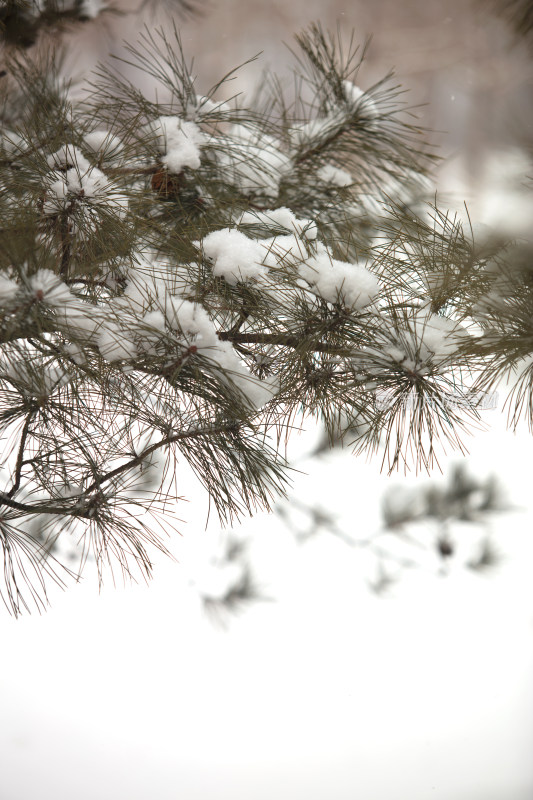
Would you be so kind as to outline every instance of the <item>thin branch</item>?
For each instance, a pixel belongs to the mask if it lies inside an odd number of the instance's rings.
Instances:
[[[231,330],[227,331],[219,331],[218,336],[220,340],[240,344],[265,344],[286,346],[295,349],[301,349],[302,345],[302,339],[297,336],[285,334],[266,334],[236,333]],[[323,342],[312,342],[305,349],[317,352],[321,352],[339,355],[343,349]]]
[[[60,515],[71,513],[69,509],[64,506],[58,506],[42,505],[36,504],[32,505],[18,502],[10,498],[7,494],[0,492],[0,506],[5,505],[16,510],[18,510],[28,514],[38,514],[42,513],[47,514],[62,514]]]
[[[59,273],[62,278],[67,278],[69,272],[71,256],[71,237],[69,229],[69,223],[68,216],[61,218],[59,222],[60,246],[60,255],[61,253]]]
[[[19,489],[21,481],[22,468],[24,463],[23,457],[27,438],[29,433],[29,429],[33,418],[35,414],[35,410],[33,407],[29,412],[24,423],[21,434],[15,469],[14,482],[11,488],[7,494],[7,496],[11,498]]]

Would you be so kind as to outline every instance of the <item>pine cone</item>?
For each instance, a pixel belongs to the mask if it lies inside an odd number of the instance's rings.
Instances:
[[[165,167],[162,167],[153,174],[151,183],[152,189],[158,196],[161,200],[174,200],[178,198],[181,190],[183,173],[175,175],[170,174]]]

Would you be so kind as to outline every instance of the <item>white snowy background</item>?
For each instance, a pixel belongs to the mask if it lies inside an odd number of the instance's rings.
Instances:
[[[468,441],[473,475],[498,474],[517,510],[493,518],[493,536],[502,558],[492,571],[477,575],[463,566],[471,552],[459,553],[449,575],[440,577],[431,562],[406,572],[385,596],[375,596],[367,585],[373,567],[365,555],[324,532],[299,544],[277,516],[261,515],[244,526],[257,583],[266,599],[230,618],[226,628],[215,626],[205,612],[192,583],[219,532],[214,522],[205,530],[207,503],[185,472],[179,490],[191,500],[176,507],[181,535],[171,542],[177,562],[155,557],[155,578],[150,585],[113,586],[111,578],[100,593],[90,569],[83,583],[52,595],[52,608],[46,615],[14,620],[0,613],[0,800],[293,800],[529,800],[533,795],[533,604],[532,579],[531,434],[524,428],[513,434],[506,432],[501,410],[482,412],[488,428]],[[493,25],[479,31],[472,4],[380,3],[331,4],[328,14],[352,28],[360,11],[364,32],[377,31],[368,84],[393,62],[414,89],[423,85],[441,128],[451,130],[447,153],[457,156],[441,179],[447,189],[471,194],[486,182],[478,216],[490,219],[503,205],[501,175],[485,168],[461,185],[459,174],[477,135],[490,145],[500,136],[505,108],[519,107],[523,81],[531,71],[522,54],[490,59]],[[220,61],[224,70],[262,48],[268,57],[288,60],[272,42],[284,39],[310,19],[327,18],[323,3],[309,2],[303,16],[280,2],[239,4],[219,2],[203,21],[184,25],[188,50],[201,46],[206,76]],[[294,497],[335,510],[343,527],[363,537],[380,528],[380,499],[390,485],[412,488],[428,478],[380,475],[379,460],[368,462],[337,451],[317,462],[299,460]],[[313,431],[295,440],[292,452],[301,459],[315,442]],[[458,457],[451,455],[442,459],[444,474]],[[409,6],[402,29],[398,28],[401,5]],[[428,80],[420,78],[424,63]]]
[[[173,548],[181,563],[159,560],[151,586],[106,587],[99,597],[91,579],[55,597],[48,615],[15,621],[2,616],[0,756],[2,800],[135,800],[280,798],[286,800],[363,797],[372,800],[527,800],[532,796],[533,626],[531,510],[523,508],[529,499],[529,433],[505,434],[494,410],[490,429],[472,442],[471,469],[479,477],[496,468],[523,509],[501,515],[493,527],[503,561],[489,574],[474,574],[459,563],[446,578],[429,569],[409,570],[385,597],[374,595],[367,586],[368,567],[360,553],[325,533],[299,545],[277,519],[263,515],[247,526],[256,578],[267,599],[231,618],[226,629],[212,625],[188,579],[197,541],[206,540],[201,496],[184,513],[183,538]],[[298,479],[298,495],[332,508],[361,535],[380,526],[378,497],[392,483],[410,488],[418,479],[380,476],[377,465],[334,453]]]

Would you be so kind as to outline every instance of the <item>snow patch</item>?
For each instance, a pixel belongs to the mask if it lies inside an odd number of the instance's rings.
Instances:
[[[333,165],[326,165],[318,170],[317,175],[320,181],[341,187],[346,187],[352,185],[354,181],[350,173],[345,170],[338,168]]]
[[[177,116],[161,116],[149,125],[150,130],[156,138],[157,147],[163,155],[162,162],[168,169],[170,173],[179,174],[185,167],[195,170],[201,166],[200,150],[207,143],[207,137],[194,122],[184,120]]]
[[[235,285],[239,282],[254,280],[265,274],[265,268],[262,263],[265,253],[263,246],[256,240],[250,238],[238,230],[226,228],[208,234],[202,241],[202,248],[205,255],[213,260],[213,274],[222,277],[231,285]]]
[[[315,256],[300,264],[298,270],[300,277],[304,279],[319,296],[331,303],[341,302],[348,307],[359,310],[370,304],[376,297],[379,291],[379,282],[376,276],[363,266],[334,259],[324,245],[319,245],[318,252]]]

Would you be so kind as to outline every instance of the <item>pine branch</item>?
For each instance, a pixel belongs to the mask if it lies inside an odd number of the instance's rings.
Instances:
[[[0,129],[0,214],[0,432],[11,445],[13,484],[0,495],[0,505],[31,535],[32,519],[43,514],[50,548],[58,537],[74,530],[100,565],[115,558],[126,575],[134,563],[148,574],[151,566],[147,545],[163,546],[150,526],[156,504],[167,514],[172,491],[163,491],[176,466],[176,449],[185,458],[208,493],[223,523],[272,504],[273,496],[285,491],[287,466],[269,442],[272,434],[279,447],[299,413],[321,416],[330,442],[355,436],[355,452],[377,452],[384,466],[431,469],[441,441],[461,450],[463,432],[480,420],[467,372],[479,367],[482,385],[489,386],[533,353],[533,291],[526,245],[507,246],[496,236],[479,245],[470,228],[429,199],[428,174],[434,160],[389,75],[365,91],[355,84],[365,51],[326,34],[316,24],[300,37],[293,98],[288,98],[277,78],[266,81],[264,97],[248,107],[240,96],[219,101],[233,72],[202,94],[175,27],[145,32],[115,69],[101,67],[82,103],[74,99],[53,55],[39,63],[20,54],[12,56]],[[514,399],[515,414],[533,411],[528,399],[533,371],[524,368]],[[127,64],[156,83],[151,99],[119,71]],[[142,527],[128,508],[134,503],[151,511]],[[155,453],[165,454],[156,489]]]
[[[328,353],[338,355],[342,354],[342,350],[332,345],[319,341],[310,343],[305,338],[292,335],[259,333],[257,334],[251,334],[228,331],[222,331],[217,334],[221,341],[228,341],[238,344],[266,344],[283,346],[297,350],[301,350]]]

